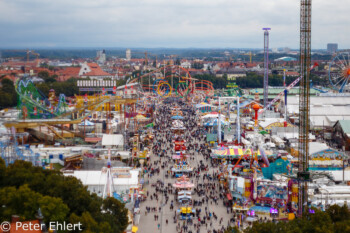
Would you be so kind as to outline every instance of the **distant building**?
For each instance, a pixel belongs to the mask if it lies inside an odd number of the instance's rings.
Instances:
[[[131,51],[132,50],[128,49],[126,51],[126,60],[129,61],[131,60]]]
[[[109,78],[113,78],[113,75],[110,74],[102,70],[100,66],[98,64],[94,63],[90,63],[84,62],[86,63],[82,63],[80,68],[79,75],[80,77],[84,78],[89,77],[92,79],[100,79]]]
[[[284,53],[288,53],[292,50],[288,47],[284,47],[283,49],[282,47],[282,52]]]
[[[327,46],[327,52],[332,54],[337,52],[338,48],[338,44],[336,43],[328,43]]]
[[[350,120],[339,120],[334,124],[333,128],[333,132],[332,139],[335,141],[339,148],[343,148],[343,146],[346,151],[350,150]]]
[[[191,63],[187,61],[183,62],[182,62],[180,66],[184,68],[189,69],[191,68]]]
[[[106,55],[105,50],[101,50],[103,51],[97,51],[97,62],[100,64],[102,64],[106,62]]]

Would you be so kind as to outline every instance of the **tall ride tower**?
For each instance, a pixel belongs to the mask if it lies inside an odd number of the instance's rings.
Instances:
[[[299,129],[299,144],[298,173],[299,193],[298,204],[300,216],[303,212],[307,210],[308,197],[307,182],[310,178],[309,167],[309,132],[310,124],[309,119],[310,97],[310,75],[311,53],[311,0],[301,0],[300,17],[300,68],[301,78],[299,92]]]
[[[269,71],[268,66],[269,62],[268,61],[269,43],[269,30],[271,30],[271,28],[263,28],[264,32],[264,109],[268,104],[268,77]]]

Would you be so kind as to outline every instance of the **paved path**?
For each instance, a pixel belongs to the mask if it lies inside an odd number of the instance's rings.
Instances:
[[[169,158],[160,158],[156,155],[151,155],[151,163],[158,161],[164,162],[169,160],[168,166],[163,169],[160,169],[160,173],[154,176],[149,179],[149,183],[144,187],[149,193],[147,200],[141,203],[141,215],[138,233],[154,233],[159,232],[163,233],[180,232],[186,232],[179,229],[177,230],[176,226],[180,224],[187,224],[186,221],[178,220],[176,224],[173,219],[175,211],[180,207],[174,198],[176,197],[172,194],[169,194],[169,199],[167,205],[165,202],[165,197],[158,192],[159,197],[157,202],[153,197],[153,201],[149,196],[156,192],[154,187],[150,185],[156,183],[158,179],[162,180],[167,187],[168,183],[173,184],[176,180],[170,176],[166,179],[165,175],[166,171],[174,164],[170,158],[170,151],[165,155]],[[192,225],[188,225],[187,232],[213,232],[210,230],[214,229],[218,230],[228,225],[229,219],[234,215],[230,213],[228,215],[226,207],[223,204],[223,200],[219,199],[216,205],[213,201],[209,200],[208,204],[204,204],[193,208],[201,208],[201,217],[203,217],[205,213],[205,207],[207,207],[208,211],[213,212],[217,215],[217,221],[212,217],[210,221],[206,221],[207,224],[202,224],[199,229],[200,230],[194,228],[194,224],[198,225],[198,221],[195,217]],[[190,178],[191,182],[197,185],[198,182],[203,184],[203,174],[207,173],[211,175],[213,172],[219,170],[216,168],[212,168],[209,161],[206,161],[203,155],[193,151],[187,151],[191,156],[193,158],[188,161],[192,167],[198,167],[200,159],[204,162],[204,164],[209,166],[209,171],[201,173],[200,179],[197,181],[195,177]],[[157,207],[157,212],[151,212],[146,214],[146,207]],[[203,196],[199,197],[196,193],[192,195],[193,200],[199,200],[203,198]],[[170,206],[171,200],[174,200],[174,209],[170,211]],[[205,180],[206,183],[210,182],[214,182],[218,185],[218,180],[212,181]],[[155,220],[154,215],[158,215],[158,221]],[[168,142],[166,146],[174,146],[169,143]],[[222,217],[222,224],[218,223]],[[160,213],[158,207],[162,207]],[[160,229],[158,229],[158,224],[160,224]],[[166,224],[166,220],[168,220],[168,224]],[[200,142],[197,139],[196,142]],[[184,122],[186,127],[186,122]]]

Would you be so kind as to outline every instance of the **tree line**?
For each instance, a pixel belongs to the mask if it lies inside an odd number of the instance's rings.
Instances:
[[[249,72],[246,77],[237,77],[236,79],[236,83],[239,87],[244,88],[263,88],[264,84],[263,85],[264,79],[263,75],[258,74],[253,72]],[[269,81],[268,79],[269,86],[283,86],[284,82],[283,77],[282,75],[272,74],[270,75],[269,76]],[[313,74],[310,75],[310,80],[312,81],[313,85],[316,85],[327,86],[329,83],[327,78],[318,76]],[[293,82],[299,77],[295,77],[287,76],[285,81],[287,86]],[[298,84],[295,86],[299,86],[299,82]]]
[[[39,207],[41,210],[46,224],[53,221],[72,223],[82,223],[83,232],[88,233],[92,232],[109,233],[120,233],[124,231],[128,224],[127,210],[124,204],[113,198],[102,199],[95,194],[91,194],[83,184],[77,179],[73,177],[66,177],[58,171],[46,170],[40,167],[34,167],[31,163],[18,160],[6,167],[4,160],[0,158],[0,222],[6,221],[10,221],[12,215],[19,215],[21,221],[35,220]]]
[[[260,222],[259,221],[252,223],[254,224],[241,231],[239,231],[237,227],[230,227],[226,229],[225,233],[239,232],[248,233],[343,233],[350,232],[350,212],[347,205],[341,207],[337,205],[332,205],[325,212],[313,208],[315,211],[315,213],[305,213],[302,217],[294,219],[290,221]]]
[[[14,84],[11,80],[6,78],[2,78],[1,80],[0,97],[0,109],[16,106],[17,102],[17,93],[16,93]]]

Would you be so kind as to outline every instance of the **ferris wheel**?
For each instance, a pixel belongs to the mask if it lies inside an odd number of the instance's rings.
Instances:
[[[330,82],[334,89],[342,93],[350,90],[349,85],[348,87],[350,76],[350,56],[349,52],[341,52],[337,54],[336,55],[329,64],[329,78]]]

